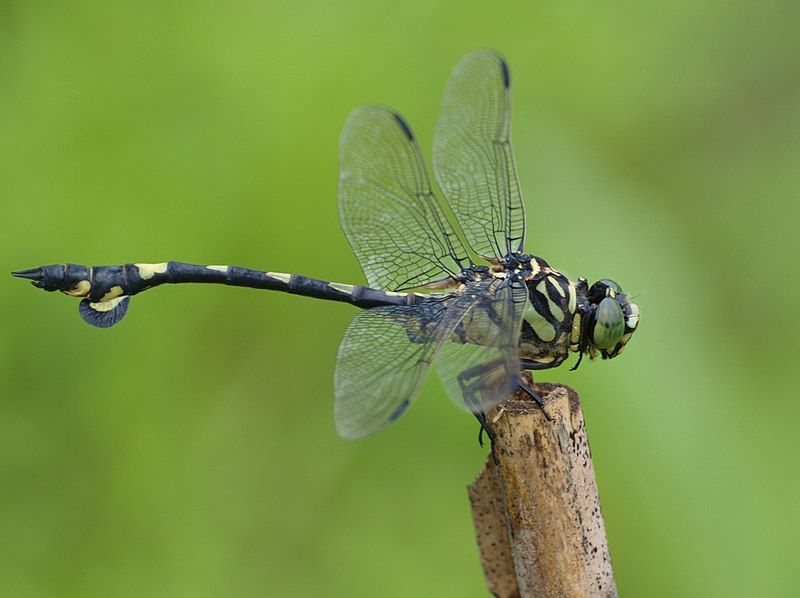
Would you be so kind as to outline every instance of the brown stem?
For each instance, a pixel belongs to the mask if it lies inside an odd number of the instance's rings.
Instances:
[[[489,590],[497,597],[617,597],[586,431],[578,395],[573,389],[560,385],[541,383],[534,386],[544,400],[546,409],[553,421],[547,421],[533,402],[516,395],[495,409],[488,415],[496,434],[494,446],[496,462],[490,457],[469,492],[483,568]]]

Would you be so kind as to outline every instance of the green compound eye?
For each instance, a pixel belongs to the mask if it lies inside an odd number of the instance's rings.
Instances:
[[[614,281],[609,279],[602,279],[600,282],[613,290],[616,295],[622,293],[622,289],[620,285]]]
[[[601,301],[597,307],[596,316],[596,320],[593,331],[593,342],[596,347],[600,349],[613,349],[621,339],[624,333],[625,328],[624,315],[621,307],[617,301],[611,297],[607,297]]]
[[[613,296],[617,294],[621,294],[622,290],[619,284],[612,280],[608,279],[601,279],[594,283],[589,290],[589,298],[595,303],[599,303],[605,296]]]

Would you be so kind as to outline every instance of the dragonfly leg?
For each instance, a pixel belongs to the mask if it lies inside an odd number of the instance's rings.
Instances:
[[[481,425],[478,435],[478,444],[483,445],[483,434],[485,431],[490,443],[494,444],[495,435],[483,409],[477,392],[480,388],[481,376],[492,369],[498,366],[490,363],[484,363],[465,370],[458,375],[458,385],[461,390],[461,394],[464,398],[464,403],[469,409]]]
[[[542,363],[530,360],[521,360],[520,363],[523,370],[532,371],[548,369],[556,367],[561,365],[566,358],[564,357],[548,363]]]
[[[521,360],[521,366],[523,370],[532,371],[548,369],[559,366],[567,358],[565,356],[548,363],[542,363],[530,360]],[[553,421],[552,420],[545,410],[540,396],[527,384],[520,378],[519,384],[519,388],[533,400],[542,411],[548,421]]]
[[[541,410],[547,420],[552,422],[552,419],[544,408],[544,404],[539,394],[534,391],[522,378],[519,378],[518,383],[518,388],[521,390],[531,398]]]
[[[496,435],[494,431],[491,427],[484,411],[474,412],[473,413],[478,420],[480,424],[478,439],[480,446],[484,447],[482,436],[485,431],[490,440],[490,450],[495,466],[499,465],[499,461],[495,451],[495,445]]]
[[[481,388],[482,376],[487,373],[497,368],[499,361],[476,365],[464,371],[458,376],[457,381],[461,390],[464,401],[467,406],[474,415],[480,424],[480,428],[478,436],[479,445],[483,446],[483,433],[485,432],[489,438],[493,457],[497,463],[497,461],[494,451],[494,441],[496,436],[487,418],[480,400],[478,396],[478,392]]]
[[[480,425],[478,437],[479,446],[484,447],[483,438],[484,431],[486,433],[492,446],[496,436],[487,419],[485,412],[481,411],[473,413]]]

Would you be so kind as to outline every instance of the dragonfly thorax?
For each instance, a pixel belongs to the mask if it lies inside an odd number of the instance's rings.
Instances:
[[[550,266],[543,260],[533,257],[534,271],[526,281],[529,301],[524,313],[518,353],[521,359],[531,362],[538,368],[554,367],[562,363],[570,352],[578,352],[581,357],[586,353],[591,359],[598,355],[607,360],[621,354],[638,325],[639,315],[638,306],[632,302],[617,283],[606,279],[598,281],[590,287],[583,277],[576,283]]]
[[[565,360],[571,348],[578,345],[574,327],[578,310],[578,291],[576,285],[568,278],[559,272],[549,267],[544,261],[533,257],[528,275],[525,279],[528,292],[528,304],[524,312],[520,340],[519,356],[524,360],[535,362],[540,367],[555,367]],[[580,313],[576,321],[580,322]]]

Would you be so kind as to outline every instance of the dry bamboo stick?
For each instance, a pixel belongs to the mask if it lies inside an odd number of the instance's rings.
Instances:
[[[577,393],[569,387],[546,383],[534,385],[553,421],[547,421],[541,412],[531,401],[516,395],[489,413],[496,436],[494,447],[495,459],[489,457],[482,472],[468,490],[483,568],[489,590],[497,597],[613,597],[617,595],[582,411]]]

